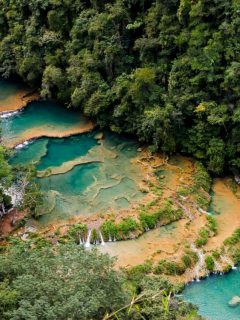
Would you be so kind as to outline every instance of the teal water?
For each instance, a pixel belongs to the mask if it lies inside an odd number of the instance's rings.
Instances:
[[[100,142],[95,138],[97,131],[65,138],[44,138],[38,139],[21,149],[17,150],[11,160],[12,164],[25,164],[33,162],[40,171],[51,169],[52,170],[57,169],[58,171],[55,175],[53,171],[46,177],[38,178],[41,188],[44,194],[44,206],[39,208],[40,222],[44,224],[60,219],[67,219],[77,215],[82,215],[86,216],[97,213],[103,214],[110,210],[117,210],[129,207],[130,203],[140,200],[143,195],[138,184],[144,177],[136,164],[132,164],[132,159],[137,156],[137,152],[138,144],[133,140],[114,134],[108,132],[104,132],[104,140]],[[87,159],[87,162],[81,162],[81,159]],[[77,162],[72,165],[71,164],[72,160]]]
[[[2,130],[3,142],[7,143],[11,142],[15,144],[22,141],[30,130],[35,130],[36,133],[52,132],[59,132],[70,129],[77,126],[84,126],[86,123],[86,121],[79,111],[78,112],[73,109],[68,109],[62,105],[55,103],[51,101],[41,101],[37,102],[32,102],[25,108],[20,112],[16,114],[9,118],[2,119]]]
[[[11,97],[19,91],[22,87],[18,82],[8,81],[0,77],[0,102],[2,102],[7,99]]]
[[[224,275],[213,275],[201,281],[188,284],[185,289],[183,293],[184,299],[198,306],[200,314],[210,320],[240,320],[240,305],[233,307],[228,306],[228,302],[232,299],[233,296],[240,296],[240,272],[239,268],[230,272]]]
[[[55,167],[59,166],[65,162],[70,161],[79,157],[85,155],[89,152],[91,148],[97,145],[97,140],[95,139],[93,134],[86,134],[82,135],[79,135],[66,138],[58,139],[54,139],[48,140],[47,150],[46,154],[42,157],[40,162],[36,169],[41,170],[45,170],[49,167]]]

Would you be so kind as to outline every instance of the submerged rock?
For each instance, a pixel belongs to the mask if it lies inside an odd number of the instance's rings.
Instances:
[[[94,138],[97,140],[103,140],[104,139],[104,135],[101,131],[100,133],[97,133]]]
[[[229,306],[234,307],[235,307],[240,304],[240,296],[233,296],[232,298],[228,303]]]

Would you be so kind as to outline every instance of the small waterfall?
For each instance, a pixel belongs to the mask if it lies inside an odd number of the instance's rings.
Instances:
[[[86,242],[85,245],[86,248],[89,248],[91,245],[90,241],[91,239],[92,230],[90,229],[89,229]]]
[[[16,150],[21,149],[29,145],[30,143],[30,139],[29,141],[27,140],[25,141],[24,142],[19,144],[15,146],[15,149],[18,149]]]
[[[99,233],[101,241],[101,245],[105,245],[105,244],[102,233],[101,232],[100,230]]]
[[[9,112],[4,112],[0,114],[0,118],[4,119],[5,118],[9,118],[19,113],[21,111],[11,111]]]
[[[221,255],[220,258],[221,258],[223,262],[225,262],[229,265],[231,266],[232,270],[237,270],[237,267],[233,265],[235,264],[227,257],[223,255]]]
[[[79,239],[79,245],[84,245],[84,242],[80,236]]]
[[[113,241],[111,235],[112,234],[109,234],[109,238],[108,242],[112,242]]]
[[[199,207],[198,210],[200,213],[208,215],[210,215],[212,214],[203,209]]]
[[[196,252],[197,255],[199,260],[198,261],[194,269],[195,277],[196,277],[196,281],[199,282],[200,280],[200,273],[204,267],[205,265],[205,258],[203,253],[202,250],[195,248],[197,247],[193,244],[192,243],[191,247],[194,252]]]

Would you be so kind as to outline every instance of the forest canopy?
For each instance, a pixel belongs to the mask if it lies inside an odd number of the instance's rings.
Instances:
[[[136,135],[138,139],[151,145],[152,150],[159,150],[168,154],[179,152],[193,156],[204,163],[211,172],[219,175],[225,170],[240,170],[240,43],[239,39],[240,21],[240,0],[234,0],[103,0],[0,0],[0,73],[5,77],[17,75],[35,87],[41,87],[41,93],[44,98],[55,98],[69,106],[82,109],[85,114],[94,118],[101,127],[106,126],[117,132],[122,132]]]

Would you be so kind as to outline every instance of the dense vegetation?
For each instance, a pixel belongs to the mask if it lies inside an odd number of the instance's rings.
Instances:
[[[33,216],[35,216],[37,209],[38,205],[42,204],[42,195],[38,185],[35,180],[36,175],[36,171],[34,165],[22,166],[12,166],[10,162],[10,158],[13,152],[9,150],[1,145],[0,146],[0,219],[12,209],[17,207],[21,209],[25,209],[27,211]],[[19,200],[15,200],[14,204],[12,200],[18,196]]]
[[[148,271],[147,266],[140,266],[128,271],[125,275],[113,270],[113,261],[106,255],[101,255],[94,250],[86,251],[80,246],[72,244],[56,246],[52,247],[46,243],[40,246],[35,242],[30,240],[26,243],[14,240],[12,244],[0,248],[4,251],[0,256],[0,316],[1,320],[16,319],[42,319],[46,320],[77,319],[87,320],[102,319],[106,320],[115,319],[133,320],[142,319],[162,319],[166,320],[185,319],[200,319],[193,307],[176,299],[175,294],[180,287],[174,287],[160,277],[147,275]]]
[[[239,101],[240,77],[239,36],[240,20],[239,16],[240,4],[238,0],[193,0],[42,0],[0,0],[0,71],[5,78],[16,74],[34,86],[41,86],[42,97],[55,97],[70,106],[82,108],[85,114],[95,117],[100,126],[109,126],[113,131],[135,134],[143,141],[164,152],[170,153],[178,151],[192,155],[205,163],[210,171],[219,174],[225,169],[240,169],[240,108]]]

